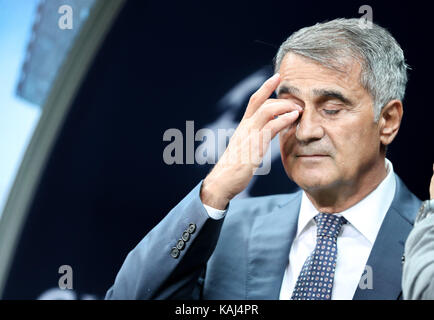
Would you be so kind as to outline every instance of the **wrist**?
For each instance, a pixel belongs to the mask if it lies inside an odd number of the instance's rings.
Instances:
[[[225,193],[222,189],[218,182],[214,181],[212,178],[206,177],[203,182],[201,188],[200,192],[200,196],[202,203],[213,208],[221,210],[225,210],[230,200],[230,199]]]

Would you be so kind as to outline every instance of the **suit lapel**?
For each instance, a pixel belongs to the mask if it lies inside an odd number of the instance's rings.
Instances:
[[[367,288],[363,289],[364,285],[359,285],[354,295],[353,299],[357,300],[378,299],[397,299],[401,291],[401,285],[402,267],[401,258],[403,254],[406,235],[411,227],[408,222],[403,219],[392,207],[387,213],[371,252],[366,266],[364,279],[372,275],[372,288]]]
[[[390,299],[398,299],[401,293],[402,264],[401,259],[403,255],[405,242],[409,233],[413,226],[413,221],[419,205],[418,199],[410,193],[401,180],[395,174],[396,184],[396,189],[394,199],[385,217],[374,244],[367,262],[366,275],[362,276],[362,280],[369,276],[368,272],[372,271],[372,288],[367,288],[363,289],[364,285],[359,285],[354,295],[353,299],[358,300],[364,300],[379,299],[383,300]]]
[[[290,248],[297,230],[297,224],[301,200],[301,190],[292,199],[283,204],[279,205],[272,211],[266,214],[256,217],[255,221],[252,228],[252,237],[250,238],[248,252],[248,271],[246,287],[247,299],[279,299],[279,295],[285,269],[288,263]]]

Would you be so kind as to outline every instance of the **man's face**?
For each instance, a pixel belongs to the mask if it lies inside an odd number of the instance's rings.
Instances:
[[[288,99],[301,106],[303,110],[296,124],[280,133],[280,145],[282,161],[287,175],[302,188],[307,191],[316,191],[338,189],[344,186],[360,186],[365,181],[370,169],[381,160],[380,151],[380,138],[378,126],[374,121],[373,100],[369,93],[360,85],[360,65],[353,60],[348,60],[345,72],[335,71],[303,57],[289,52],[282,61],[279,72],[281,76],[281,81],[277,90],[278,98]]]

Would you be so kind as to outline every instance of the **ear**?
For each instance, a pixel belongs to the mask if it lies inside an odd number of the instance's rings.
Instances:
[[[382,110],[380,116],[378,124],[380,139],[381,143],[385,146],[389,145],[394,139],[398,132],[401,122],[403,114],[403,108],[401,100],[390,100]]]

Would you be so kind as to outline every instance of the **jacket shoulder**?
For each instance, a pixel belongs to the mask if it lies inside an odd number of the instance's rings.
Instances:
[[[406,220],[412,225],[413,225],[415,218],[420,207],[422,202],[418,197],[409,190],[405,184],[397,174],[395,174],[396,182],[396,189],[394,198],[392,202],[391,207],[395,210]]]

